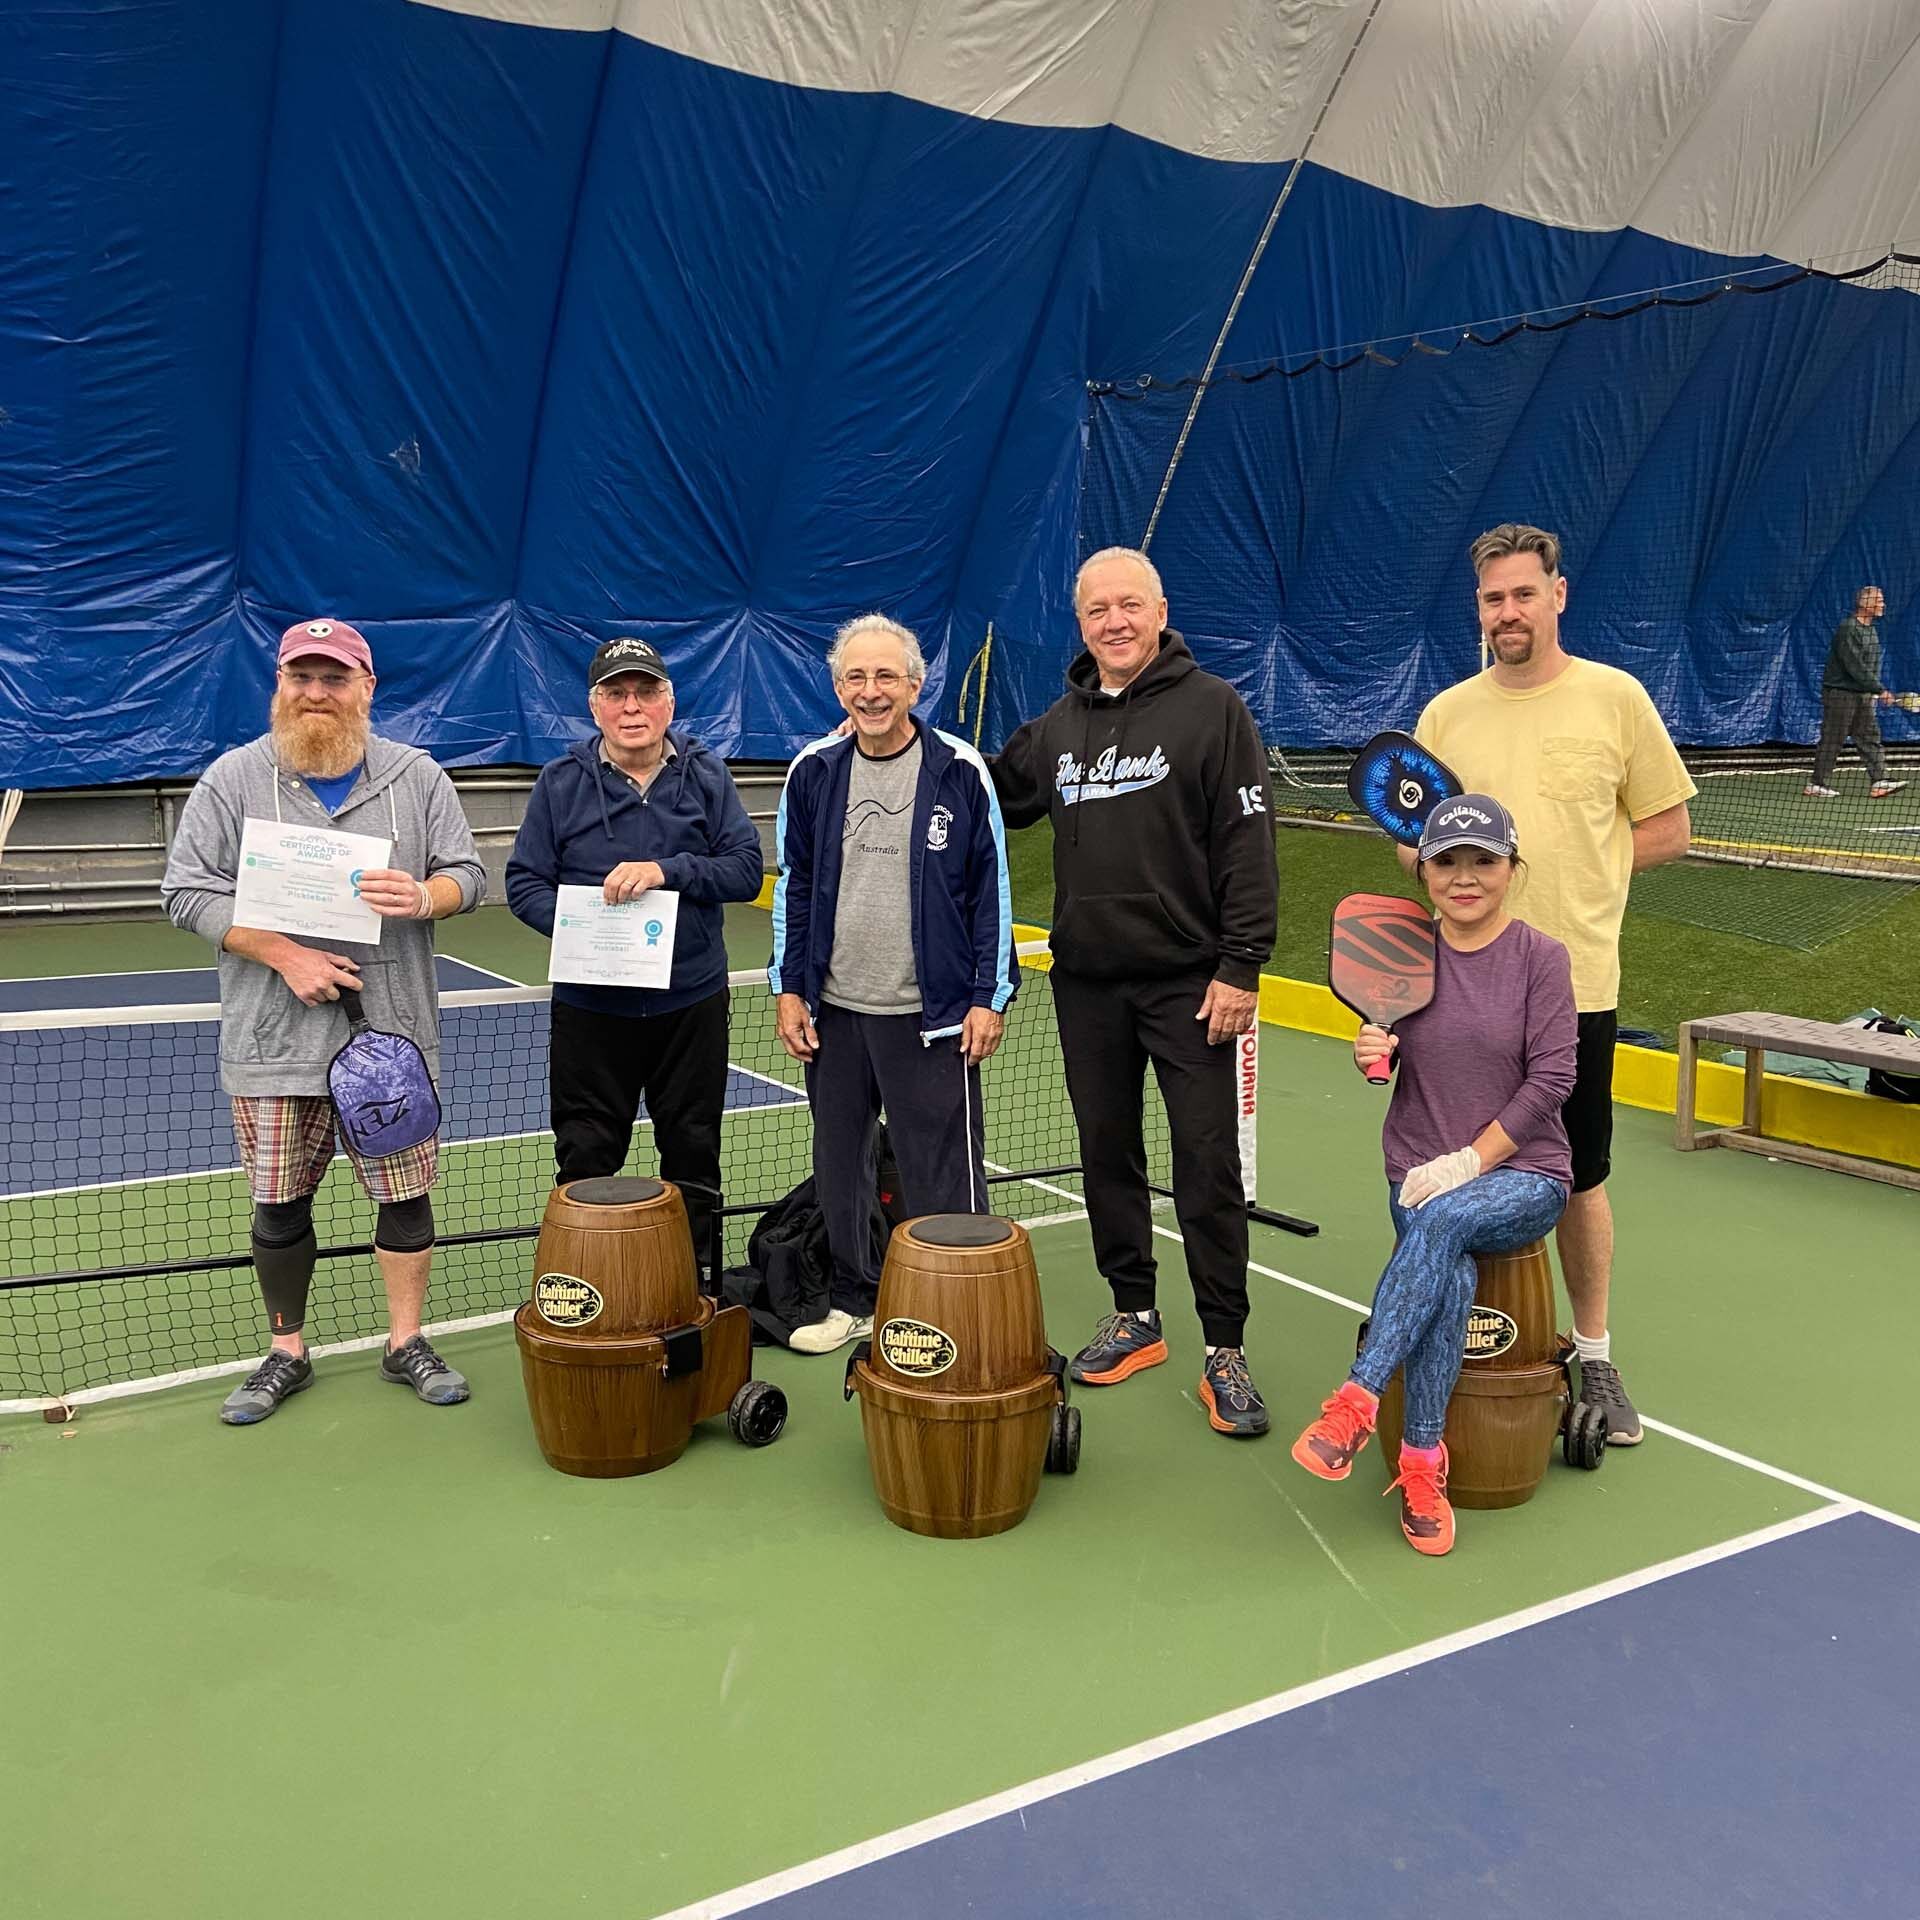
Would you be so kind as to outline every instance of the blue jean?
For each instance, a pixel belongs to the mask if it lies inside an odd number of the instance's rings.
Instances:
[[[1391,1185],[1388,1199],[1398,1239],[1375,1293],[1367,1337],[1350,1376],[1377,1396],[1398,1368],[1405,1372],[1405,1444],[1428,1449],[1442,1442],[1447,1406],[1462,1365],[1467,1324],[1477,1282],[1474,1254],[1507,1253],[1542,1237],[1556,1224],[1566,1204],[1568,1188],[1545,1175],[1500,1167],[1435,1197],[1417,1209],[1403,1209]]]

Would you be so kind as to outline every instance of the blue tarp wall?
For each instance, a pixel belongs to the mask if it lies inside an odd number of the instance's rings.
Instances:
[[[1275,196],[1368,20],[1364,0],[1033,7],[1030,0],[779,8],[733,0],[24,0],[0,17],[0,787],[88,784],[188,774],[262,725],[274,635],[291,619],[332,611],[364,626],[381,668],[376,724],[457,764],[545,760],[584,728],[581,665],[604,636],[644,633],[674,664],[681,720],[729,755],[782,757],[833,713],[819,657],[840,619],[879,606],[922,632],[940,706],[993,622],[992,739],[1053,695],[1072,643],[1069,578],[1090,544],[1139,536],[1187,397],[1138,390],[1202,366]],[[1355,738],[1471,664],[1466,539],[1510,513],[1556,523],[1568,537],[1575,641],[1641,671],[1684,738],[1805,737],[1824,636],[1861,578],[1887,587],[1893,656],[1911,681],[1920,556],[1910,536],[1920,395],[1920,304],[1909,293],[1818,286],[1416,367],[1223,387],[1208,399],[1155,542],[1182,623],[1280,738]],[[1233,328],[1227,364],[1621,292],[1878,236],[1912,207],[1920,157],[1876,149],[1871,128],[1915,122],[1915,0],[1862,0],[1853,45],[1812,0],[1659,0],[1664,85],[1644,86],[1643,0],[1555,0],[1530,14],[1487,0],[1384,8],[1346,74]],[[1808,126],[1753,192],[1708,190],[1751,173],[1751,142]],[[1518,124],[1483,109],[1524,95]]]

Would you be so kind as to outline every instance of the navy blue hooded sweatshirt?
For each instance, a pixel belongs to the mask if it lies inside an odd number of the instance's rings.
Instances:
[[[631,1016],[667,1013],[707,997],[727,983],[723,903],[755,899],[764,878],[761,844],[723,761],[692,737],[669,730],[671,754],[643,797],[620,771],[602,760],[597,733],[543,768],[535,784],[506,869],[506,899],[516,917],[550,938],[559,884],[599,886],[614,867],[626,861],[655,861],[662,867],[666,888],[681,895],[670,987],[662,990],[554,984],[554,999],[593,1011]]]

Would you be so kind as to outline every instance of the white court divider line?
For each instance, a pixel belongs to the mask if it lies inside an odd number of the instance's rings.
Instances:
[[[164,968],[145,967],[130,971],[119,969],[65,973],[57,976],[0,976],[0,988],[15,985],[45,986],[65,981],[110,978],[122,979],[190,973],[206,974],[210,979],[217,979],[217,970],[211,966],[200,966]]]
[[[75,1391],[64,1395],[0,1399],[0,1415],[41,1413],[56,1408],[80,1409],[121,1399],[145,1396],[181,1386],[248,1373],[261,1363],[261,1354],[251,1357]],[[432,1337],[483,1329],[510,1323],[519,1307],[514,1307],[426,1324],[423,1330]],[[366,1351],[385,1345],[384,1333],[346,1341],[317,1344],[309,1350],[313,1359]],[[1084,1208],[1074,1211],[1044,1215],[1018,1222],[1029,1230],[1086,1220]]]
[[[1646,1429],[1825,1500],[1841,1504],[1901,1528],[1920,1533],[1920,1521],[1882,1507],[1642,1413],[1642,1424]],[[1249,1260],[1249,1270],[1327,1302],[1365,1316],[1370,1306],[1306,1282],[1283,1271]],[[1153,1231],[1184,1244],[1178,1231],[1155,1223]]]
[[[501,973],[496,970],[458,955],[442,952],[436,954],[436,959],[444,960],[467,971],[480,974],[504,987],[523,987],[531,984]]]
[[[1820,1498],[1850,1507],[1864,1514],[1913,1533],[1920,1534],[1920,1521],[1849,1495],[1667,1423],[1642,1415],[1642,1423],[1647,1429]]]
[[[655,1920],[720,1920],[1036,1804],[1240,1730],[1675,1577],[1797,1535],[1859,1511],[1855,1502],[1841,1502],[1417,1645],[1192,1724],[856,1844],[661,1915]]]
[[[264,1358],[264,1348],[251,1357],[75,1391],[64,1395],[0,1399],[0,1415],[38,1413],[61,1408],[76,1410],[125,1398],[141,1397],[177,1387],[251,1372]],[[518,1302],[513,1308],[425,1324],[422,1330],[432,1338],[510,1323],[518,1309]],[[384,1348],[385,1333],[314,1345],[308,1350],[311,1360]]]

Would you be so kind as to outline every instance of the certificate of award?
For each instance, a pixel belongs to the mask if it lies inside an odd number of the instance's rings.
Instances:
[[[311,940],[379,944],[382,918],[360,899],[357,882],[362,871],[387,867],[392,844],[389,839],[249,818],[244,822],[236,883],[234,924],[244,927],[299,935]]]
[[[680,895],[675,891],[655,890],[618,905],[607,905],[600,887],[563,885],[559,886],[548,976],[555,983],[660,989],[669,986]]]

